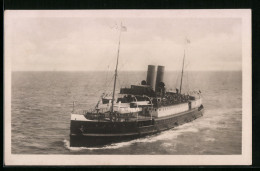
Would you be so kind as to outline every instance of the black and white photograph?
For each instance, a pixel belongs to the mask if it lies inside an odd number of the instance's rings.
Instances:
[[[4,14],[4,72],[5,96],[4,131],[5,163],[11,165],[170,165],[251,165],[252,145],[251,62],[251,11],[246,9],[242,10],[6,10]]]

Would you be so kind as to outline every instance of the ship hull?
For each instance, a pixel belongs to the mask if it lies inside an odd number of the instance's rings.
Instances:
[[[84,146],[85,147],[102,146],[113,143],[118,142],[127,141],[150,135],[159,133],[163,131],[171,129],[178,126],[192,121],[204,115],[204,109],[202,105],[201,107],[187,111],[182,113],[154,119],[153,120],[149,120],[134,122],[93,122],[75,121],[71,120],[71,124],[70,145],[72,147],[80,147]]]

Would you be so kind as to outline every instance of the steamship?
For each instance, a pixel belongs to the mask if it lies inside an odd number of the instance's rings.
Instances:
[[[120,35],[119,37],[119,42],[114,80],[113,92],[111,97],[101,97],[97,104],[93,109],[85,110],[78,112],[72,111],[70,125],[70,147],[93,146],[101,146],[117,142],[126,141],[149,135],[160,133],[161,131],[165,131],[196,119],[203,116],[204,109],[200,93],[190,94],[182,94],[182,81],[184,69],[185,55],[185,50],[184,52],[180,88],[175,91],[167,91],[164,81],[165,66],[160,66],[148,65],[147,75],[146,80],[141,81],[141,85],[132,85],[128,88],[121,88],[119,94],[115,97],[116,84],[120,42]]]

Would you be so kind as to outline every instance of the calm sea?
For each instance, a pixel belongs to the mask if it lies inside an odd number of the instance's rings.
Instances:
[[[69,147],[70,112],[72,111],[72,102],[76,101],[76,109],[85,109],[93,107],[97,102],[101,94],[105,91],[110,92],[112,89],[113,73],[109,72],[12,72],[11,125],[12,129],[11,146],[13,154],[217,154],[241,154],[242,128],[242,72],[238,71],[212,72],[192,72],[186,73],[184,81],[184,91],[188,90],[201,90],[205,109],[204,116],[194,121],[156,135],[130,141],[117,143],[98,148],[89,148],[85,147],[73,148]],[[138,84],[146,78],[146,72],[120,72],[117,84],[117,91],[122,87],[126,87],[132,84]],[[165,75],[165,82],[168,89],[174,89],[179,86],[179,78],[180,74],[176,72],[167,72]]]

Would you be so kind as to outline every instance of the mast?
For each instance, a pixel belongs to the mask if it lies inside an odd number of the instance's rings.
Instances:
[[[114,107],[113,109],[114,103],[115,90],[116,86],[117,73],[118,65],[119,56],[120,48],[120,41],[121,35],[122,25],[122,21],[121,24],[120,28],[119,41],[118,48],[117,59],[116,66],[114,78],[113,94],[112,97],[112,107],[111,112],[114,112]]]
[[[184,67],[185,53],[185,48],[184,50],[183,62],[182,69],[181,79],[180,88],[180,95],[181,93],[182,85],[183,75]]]

